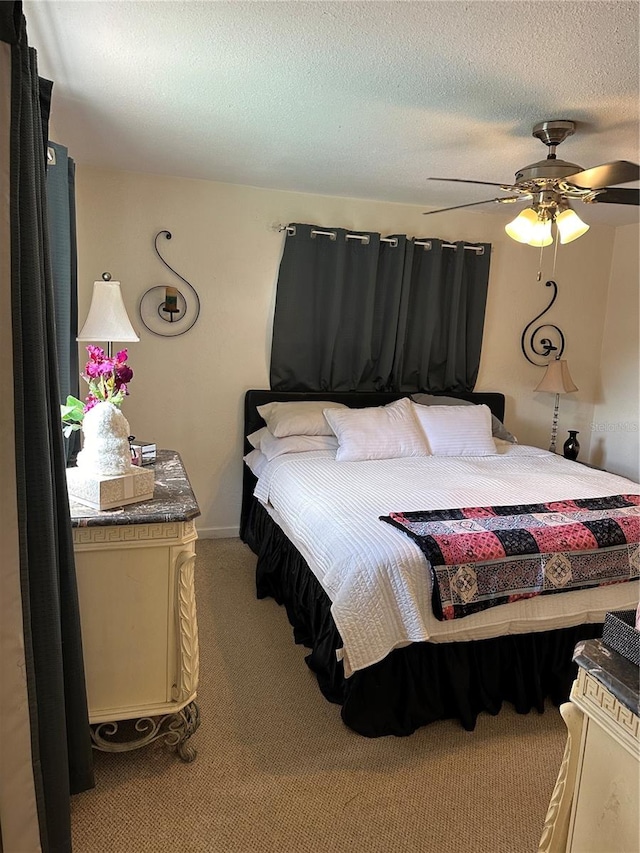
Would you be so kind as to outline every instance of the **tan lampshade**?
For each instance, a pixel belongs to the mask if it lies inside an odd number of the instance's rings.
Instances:
[[[139,341],[139,337],[130,323],[123,300],[120,288],[120,281],[94,281],[92,300],[88,315],[84,324],[77,337],[77,341],[101,341],[132,342]]]
[[[562,359],[557,359],[552,361],[548,364],[544,375],[540,383],[534,390],[556,394],[562,394],[574,392],[578,390],[570,375],[566,360]]]

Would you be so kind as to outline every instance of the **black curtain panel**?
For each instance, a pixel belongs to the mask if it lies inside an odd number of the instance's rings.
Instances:
[[[288,231],[278,279],[271,359],[271,388],[281,390],[380,390],[387,389],[393,366],[395,329],[390,336],[387,324],[397,318],[401,299],[403,274],[402,251],[381,242],[379,234],[365,234],[338,229],[320,229],[310,225],[295,225]]]
[[[407,391],[421,390],[434,392],[455,391],[461,392],[474,390],[479,367],[488,286],[491,248],[489,244],[467,244],[461,241],[453,248],[436,239],[419,239],[408,243],[403,309],[399,318],[393,381],[394,390]]]
[[[285,391],[383,391],[472,391],[478,372],[489,273],[490,244],[447,244],[431,238],[409,238],[403,235],[382,238],[380,234],[297,224],[288,227],[278,280],[271,357],[271,389]]]
[[[92,765],[73,548],[65,474],[65,459],[60,422],[60,400],[55,333],[55,310],[50,265],[46,202],[46,115],[42,116],[36,54],[28,45],[26,27],[20,3],[0,3],[0,39],[11,46],[10,189],[11,308],[13,348],[14,419],[20,575],[22,595],[25,654],[33,762],[32,767],[42,850],[71,851],[69,794],[93,786]]]
[[[64,145],[48,141],[49,153],[46,184],[49,238],[55,314],[56,345],[61,403],[65,402],[68,395],[79,396],[79,373],[77,336],[78,322],[77,287],[77,262],[75,208],[75,164]],[[79,431],[75,431],[65,442],[66,459],[68,463],[74,459],[79,449]]]

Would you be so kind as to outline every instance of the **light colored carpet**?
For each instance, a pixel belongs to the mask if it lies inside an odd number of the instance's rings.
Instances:
[[[565,727],[556,708],[520,717],[507,705],[496,718],[483,714],[472,734],[453,721],[436,722],[405,738],[366,739],[353,733],[341,722],[338,706],[326,703],[304,661],[305,650],[295,645],[284,610],[271,600],[257,601],[254,590],[255,556],[237,539],[199,541],[196,577],[201,656],[199,699],[202,723],[192,740],[199,753],[194,763],[186,764],[160,743],[128,754],[95,754],[97,788],[71,799],[74,853],[274,853],[365,853],[535,853],[564,749]]]

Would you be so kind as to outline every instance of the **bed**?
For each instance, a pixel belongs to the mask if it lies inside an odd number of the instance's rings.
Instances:
[[[410,458],[372,462],[335,462],[336,450],[311,450],[275,457],[261,468],[259,479],[245,465],[240,536],[257,555],[256,584],[258,598],[270,596],[285,607],[296,641],[310,648],[306,660],[327,700],[341,704],[341,717],[347,726],[364,736],[408,735],[421,726],[442,718],[456,718],[471,731],[480,712],[497,713],[505,700],[512,703],[520,714],[543,709],[547,697],[556,704],[567,699],[575,671],[571,656],[578,640],[600,636],[605,612],[635,607],[638,599],[638,580],[513,601],[451,622],[436,619],[431,606],[433,587],[426,559],[416,543],[379,519],[389,513],[422,510],[443,506],[475,506],[624,494],[640,495],[639,485],[537,449],[496,442],[500,450],[495,459]],[[361,409],[386,406],[409,395],[385,393],[295,393],[254,390],[245,395],[245,454],[253,449],[247,438],[266,425],[257,408],[269,403],[323,400]],[[501,423],[504,419],[504,398],[502,394],[472,393],[457,396],[462,401],[487,406]],[[369,552],[376,552],[374,564],[368,565]]]

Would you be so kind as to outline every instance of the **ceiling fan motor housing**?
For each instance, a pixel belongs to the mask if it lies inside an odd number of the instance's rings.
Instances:
[[[575,174],[583,170],[580,165],[557,159],[546,159],[529,165],[518,171],[515,175],[515,184],[525,183],[531,181],[557,181],[567,176]]]

